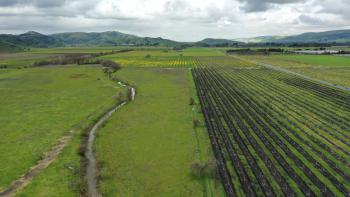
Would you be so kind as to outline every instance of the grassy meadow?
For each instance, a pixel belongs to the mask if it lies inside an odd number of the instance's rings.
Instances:
[[[0,52],[0,67],[3,66],[5,66],[9,68],[22,68],[31,67],[33,63],[43,60],[55,58],[58,55],[56,54],[36,54],[25,52],[27,53],[22,52],[20,53],[5,53],[1,54]]]
[[[241,56],[244,58],[258,62],[265,63],[284,68],[311,77],[322,80],[327,81],[334,84],[350,87],[350,58],[348,57],[333,56],[327,55],[279,55],[259,56],[255,55],[253,56]]]
[[[0,113],[1,136],[0,143],[0,173],[2,178],[0,180],[0,191],[7,186],[14,180],[24,173],[40,159],[44,152],[48,151],[56,142],[59,137],[69,132],[69,130],[85,121],[90,116],[94,116],[97,111],[106,106],[111,106],[116,100],[112,97],[124,89],[104,76],[99,66],[61,66],[56,67],[51,67],[20,69],[6,69],[0,70],[0,96],[1,100]]]
[[[180,50],[174,50],[164,47],[82,47],[39,49],[32,49],[26,52],[0,54],[0,65],[8,65],[6,69],[0,69],[0,123],[1,127],[0,152],[0,192],[8,187],[10,183],[26,172],[42,158],[43,154],[56,144],[58,139],[69,132],[74,127],[76,131],[71,140],[54,162],[31,181],[29,185],[15,195],[20,197],[33,196],[79,196],[84,186],[82,179],[82,162],[78,150],[82,143],[83,130],[87,127],[116,102],[116,96],[121,92],[126,95],[127,89],[106,77],[100,65],[75,65],[31,67],[34,62],[49,59],[65,54],[97,54],[101,52],[110,52],[114,50],[131,49],[131,51],[96,57],[101,60],[110,60],[120,63],[121,69],[114,74],[116,78],[136,88],[136,96],[134,101],[128,103],[113,114],[111,118],[98,129],[94,147],[98,165],[98,188],[104,196],[225,196],[224,190],[217,176],[209,175],[197,176],[192,164],[206,164],[215,161],[192,75],[191,69],[209,67],[220,70],[231,69],[234,77],[227,78],[239,82],[247,80],[249,84],[259,77],[260,83],[256,82],[256,92],[261,88],[270,91],[268,71],[251,61],[266,63],[284,68],[315,78],[350,87],[350,62],[348,57],[305,55],[278,55],[262,56],[252,55],[236,58],[225,54],[226,48],[188,48]],[[269,169],[259,160],[258,165],[263,168],[263,173],[270,174]],[[322,181],[324,176],[318,173],[310,162],[306,162]],[[278,182],[268,175],[274,189],[279,188]],[[287,179],[294,190],[301,194],[293,180]],[[336,103],[323,101],[326,107],[333,108]],[[299,169],[292,167],[301,178],[307,180]],[[288,89],[283,86],[280,91],[296,91],[295,86]],[[311,129],[298,122],[302,128],[312,133]],[[276,168],[284,176],[290,176],[280,168]],[[262,140],[257,138],[260,145],[267,151]],[[243,159],[244,168],[248,167],[248,160]],[[247,177],[255,177],[249,168]],[[257,180],[252,178],[254,186],[259,188]],[[231,178],[236,182],[240,181],[237,176]],[[194,126],[194,120],[198,120],[200,125]],[[279,162],[272,159],[274,165],[279,166]],[[301,115],[291,111],[298,119]],[[282,107],[276,100],[275,107]],[[347,146],[339,145],[339,147],[348,150]],[[236,186],[236,190],[242,193],[242,189]],[[348,112],[335,115],[346,116]],[[254,78],[250,76],[259,72]],[[191,97],[194,104],[190,105]],[[259,156],[254,153],[254,159]],[[307,184],[313,184],[308,179]]]
[[[118,73],[119,78],[135,86],[137,93],[136,99],[132,103],[128,104],[117,112],[99,132],[96,143],[96,154],[101,165],[100,174],[100,184],[102,193],[106,196],[116,196],[120,194],[126,196],[217,196],[222,192],[213,179],[205,178],[198,178],[191,174],[190,165],[194,162],[205,162],[212,159],[209,141],[205,129],[193,129],[192,119],[197,116],[199,108],[192,108],[189,104],[190,97],[193,96],[193,82],[188,70],[184,69],[169,70],[153,68],[125,68]]]
[[[31,64],[37,61],[56,57],[58,55],[73,53],[91,53],[108,52],[112,50],[125,49],[125,47],[117,47],[105,48],[71,48],[33,49],[28,52],[1,54],[0,62],[4,65],[9,65],[7,69],[0,70],[0,89],[3,102],[0,109],[1,117],[0,123],[3,127],[4,136],[1,140],[0,151],[7,153],[0,156],[1,160],[6,162],[0,163],[0,174],[7,178],[0,180],[0,191],[4,189],[14,180],[24,173],[39,160],[44,153],[54,146],[58,139],[74,127],[76,131],[71,141],[55,161],[46,169],[36,176],[24,190],[18,192],[16,196],[47,196],[53,193],[58,196],[75,196],[79,194],[82,186],[81,177],[80,156],[76,153],[81,143],[81,133],[84,127],[93,121],[115,102],[114,96],[119,92],[126,91],[114,82],[107,79],[100,66],[52,66],[31,68]],[[139,48],[129,52],[100,57],[102,59],[110,59],[120,63],[124,67],[116,76],[137,88],[138,95],[136,100],[126,106],[105,124],[98,139],[96,146],[98,157],[103,165],[101,172],[101,178],[107,168],[115,168],[120,159],[105,161],[103,155],[108,155],[111,141],[120,138],[129,138],[118,127],[119,123],[125,122],[125,127],[129,127],[130,134],[136,135],[140,129],[145,129],[153,134],[147,134],[120,144],[121,151],[114,153],[123,155],[123,151],[127,150],[127,144],[138,144],[148,137],[147,153],[160,155],[151,163],[147,163],[142,156],[145,152],[141,150],[136,151],[134,157],[139,157],[138,163],[129,166],[131,161],[123,160],[124,167],[129,167],[128,173],[139,170],[142,165],[151,167],[149,173],[143,176],[143,182],[130,183],[126,189],[135,189],[135,195],[141,191],[138,186],[149,183],[146,187],[149,194],[159,193],[172,195],[191,194],[217,196],[223,195],[223,191],[218,181],[214,178],[197,178],[192,173],[190,167],[192,163],[205,163],[213,159],[211,148],[198,103],[194,86],[190,72],[187,68],[192,67],[196,56],[219,56],[218,52],[210,49],[194,48],[179,51],[175,51],[164,48]],[[117,194],[115,189],[110,189],[117,184],[126,184],[118,177],[111,176],[111,180],[117,180],[113,184],[107,179],[102,178],[101,187],[108,194]],[[158,168],[169,180],[155,188],[159,181],[150,182],[156,175]],[[194,118],[200,120],[201,126],[194,128],[192,122]],[[145,114],[150,116],[147,121],[154,123],[145,128]],[[191,97],[195,99],[197,104],[190,106],[188,101]],[[114,136],[103,137],[109,128]],[[132,122],[124,121],[134,115],[136,119]],[[161,69],[161,67],[181,68],[175,70]],[[162,139],[159,144],[155,143],[158,139],[157,135]],[[177,162],[172,158],[179,158]],[[141,67],[154,67],[145,69]],[[168,135],[173,138],[166,139]],[[154,105],[149,101],[154,100]]]

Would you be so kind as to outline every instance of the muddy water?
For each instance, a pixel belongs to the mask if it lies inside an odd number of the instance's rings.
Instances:
[[[136,92],[134,88],[131,88],[131,100],[134,100],[134,98],[136,94]]]
[[[97,162],[94,155],[93,146],[97,129],[107,120],[109,119],[112,114],[127,103],[128,102],[124,102],[119,105],[107,113],[94,125],[90,131],[88,140],[87,149],[85,155],[88,161],[86,176],[88,187],[88,196],[93,197],[98,197],[102,196],[98,190],[97,185]],[[135,94],[136,94],[135,89],[131,87],[131,100],[134,100]],[[125,86],[127,85],[120,83],[120,85]]]

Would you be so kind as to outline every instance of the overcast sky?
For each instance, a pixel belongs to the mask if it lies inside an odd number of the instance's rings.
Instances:
[[[350,29],[350,0],[0,0],[0,33],[21,33],[32,30],[44,33],[69,32],[81,31],[85,32],[118,31],[144,36],[161,37],[182,41],[196,41],[207,37],[222,38],[242,38],[265,35],[287,35],[311,31],[318,31],[340,29]]]

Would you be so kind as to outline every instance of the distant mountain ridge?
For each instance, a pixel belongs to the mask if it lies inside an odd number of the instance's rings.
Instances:
[[[0,37],[0,42],[7,43],[11,45],[13,45],[25,47],[39,47],[58,46],[63,46],[61,42],[50,36],[41,34],[33,31],[29,31],[29,32],[22,34],[18,35],[6,34],[1,34]]]
[[[179,44],[179,42],[161,38],[141,37],[137,36],[114,31],[106,31],[108,32],[96,33],[86,33],[82,32],[64,33],[52,34],[51,36],[56,39],[66,44],[71,45],[102,45],[106,46],[111,45],[161,45],[170,46]]]
[[[275,42],[282,43],[290,43],[295,42],[304,43],[309,42],[309,43],[313,42],[318,43],[323,43],[338,42],[336,43],[350,42],[350,30],[336,30],[336,31],[316,32],[312,32],[300,34],[301,35],[290,36],[280,39],[276,39]]]
[[[202,40],[195,43],[194,44],[194,45],[201,46],[236,46],[242,43],[242,42],[237,41],[228,39],[222,39],[210,38],[206,38]]]
[[[0,42],[7,43],[18,46],[27,47],[37,47],[41,48],[52,47],[75,46],[106,46],[127,45],[168,46],[176,46],[182,43],[162,38],[141,37],[133,35],[112,31],[97,33],[74,32],[68,33],[60,33],[48,35],[41,34],[33,31],[28,32],[23,34],[16,35],[6,34],[0,34]]]
[[[345,43],[350,42],[350,30],[333,30],[335,31],[315,32],[309,32],[291,36],[263,36],[251,38],[243,39],[234,39],[237,41],[257,43],[311,43]]]
[[[10,43],[5,42],[1,42],[0,40],[0,52],[13,52],[22,51],[25,50],[21,47]]]
[[[299,43],[350,43],[350,30],[337,30],[333,31],[304,33],[299,35],[289,36],[263,36],[245,39],[225,39],[207,38],[197,42],[179,42],[159,37],[155,38],[149,37],[143,37],[114,31],[110,31],[98,33],[94,32],[91,33],[79,32],[59,33],[47,35],[32,31],[22,34],[17,35],[7,34],[0,34],[0,51],[16,51],[25,48],[35,47],[40,48],[74,46],[106,46],[129,45],[156,46],[167,46],[171,47],[192,46],[226,46],[230,47],[235,46],[245,46],[245,43],[276,43],[280,44]]]

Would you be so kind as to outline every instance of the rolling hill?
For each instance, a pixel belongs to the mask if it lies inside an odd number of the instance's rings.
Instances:
[[[197,42],[179,42],[159,37],[155,38],[149,37],[143,37],[114,31],[110,31],[98,33],[94,32],[91,33],[79,32],[59,33],[47,35],[32,31],[22,34],[17,35],[7,34],[0,34],[0,51],[16,51],[31,47],[42,48],[72,46],[114,46],[121,45],[156,46],[166,46],[170,47],[189,46],[215,47],[216,46],[243,46],[247,43],[276,43],[280,44],[301,43],[346,43],[350,42],[350,30],[338,30],[334,31],[330,31],[314,33],[304,33],[299,35],[289,36],[264,36],[242,39],[223,39],[207,38]]]
[[[136,36],[134,35],[126,34],[114,31],[107,31],[109,32],[95,33],[87,33],[81,32],[65,33],[53,34],[50,36],[56,39],[67,45],[73,46],[78,45],[99,45],[104,46],[125,45],[152,45],[169,46],[178,45],[179,43],[175,41],[165,39],[158,37],[159,38],[143,37]]]
[[[211,38],[207,38],[205,39],[204,39],[200,41],[195,43],[195,45],[202,46],[236,46],[241,43],[241,42],[233,40],[227,39],[219,39]]]
[[[97,33],[71,32],[73,33],[60,33],[48,35],[41,34],[33,31],[28,32],[23,34],[16,35],[6,34],[0,34],[0,42],[5,43],[12,45],[24,47],[33,47],[44,48],[53,47],[76,46],[105,46],[128,45],[136,45],[159,46],[177,46],[182,44],[175,41],[161,38],[141,37],[133,35],[112,31]]]
[[[263,36],[251,38],[241,39],[234,39],[237,41],[256,43],[343,43],[350,42],[350,30],[334,30],[336,31],[314,32],[310,32],[297,35],[289,36]]]
[[[0,52],[13,52],[22,51],[25,49],[21,47],[16,45],[4,42],[1,42],[0,40]]]
[[[11,45],[26,47],[37,47],[41,48],[59,46],[64,46],[64,44],[58,40],[51,36],[38,33],[33,31],[29,31],[29,32],[22,34],[19,35],[5,34],[0,35],[0,42],[7,43]]]

